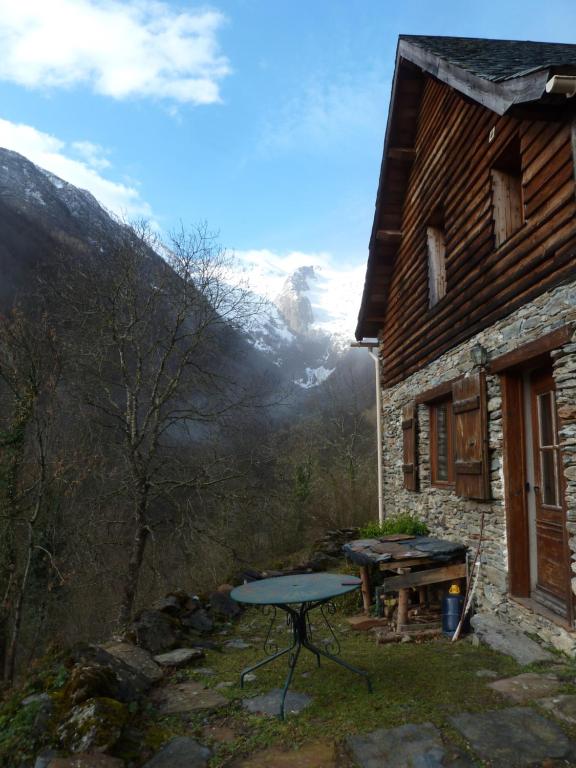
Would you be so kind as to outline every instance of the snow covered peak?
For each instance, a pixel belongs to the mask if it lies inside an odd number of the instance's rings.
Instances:
[[[296,333],[306,334],[310,329],[314,321],[314,314],[310,297],[311,289],[309,281],[317,278],[313,266],[305,266],[298,269],[286,279],[282,291],[274,302],[282,314],[289,329]]]

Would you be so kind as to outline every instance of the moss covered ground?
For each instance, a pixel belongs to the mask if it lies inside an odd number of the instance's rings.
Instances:
[[[286,656],[256,671],[256,678],[240,690],[239,671],[263,658],[268,619],[257,609],[248,609],[237,623],[222,626],[212,639],[222,644],[222,651],[206,650],[206,656],[196,666],[174,671],[165,682],[195,680],[222,693],[229,704],[211,713],[201,712],[185,717],[160,717],[152,702],[129,705],[129,721],[124,736],[114,749],[114,754],[125,759],[127,768],[139,768],[173,736],[190,735],[213,748],[212,768],[234,768],[247,759],[246,765],[260,765],[256,756],[266,749],[294,750],[313,744],[335,744],[338,753],[347,735],[410,723],[431,722],[457,742],[460,737],[449,727],[449,717],[464,711],[474,712],[511,706],[488,686],[491,680],[532,670],[516,664],[512,659],[465,639],[453,644],[443,637],[425,642],[378,645],[372,632],[354,632],[347,623],[346,616],[359,610],[357,593],[339,600],[337,614],[331,619],[339,634],[342,658],[370,673],[374,690],[370,695],[362,679],[325,659],[319,669],[313,656],[303,650],[293,680],[292,689],[310,695],[314,702],[299,714],[285,720],[248,714],[241,706],[242,699],[282,687],[287,671]],[[22,698],[32,693],[48,692],[57,706],[66,688],[70,666],[62,654],[49,656],[29,671],[25,684],[7,695],[0,707],[0,768],[10,768],[31,762],[39,749],[52,743],[56,723],[38,739],[35,733],[36,705],[22,708]],[[543,672],[552,670],[563,681],[563,692],[576,693],[576,664],[559,655],[554,663],[536,668]],[[280,614],[272,636],[280,648],[288,643],[291,635]],[[316,614],[314,630],[315,642],[326,635],[320,615]],[[240,638],[250,645],[244,649],[226,648],[227,640]]]
[[[349,630],[343,611],[337,613],[333,620],[340,633],[342,658],[370,673],[374,690],[370,695],[362,679],[326,660],[317,669],[315,657],[305,651],[301,654],[292,684],[293,689],[311,696],[314,702],[298,715],[289,717],[286,721],[248,714],[241,707],[241,699],[283,686],[287,668],[286,657],[256,671],[256,679],[239,689],[239,672],[265,656],[262,646],[267,626],[266,619],[256,609],[250,609],[224,639],[239,637],[252,645],[246,650],[226,649],[222,652],[208,651],[201,665],[215,671],[213,675],[200,675],[191,668],[177,673],[179,679],[195,679],[212,688],[223,682],[233,685],[218,689],[229,699],[230,705],[209,717],[198,715],[185,723],[174,718],[155,721],[152,726],[156,741],[175,734],[195,735],[206,743],[207,734],[225,732],[226,741],[214,740],[211,745],[216,752],[211,764],[214,768],[234,765],[236,760],[272,746],[293,749],[317,739],[342,743],[346,735],[409,723],[432,722],[455,738],[449,727],[448,717],[466,711],[482,711],[511,705],[488,687],[490,680],[481,670],[490,670],[499,678],[524,672],[512,659],[465,639],[453,644],[443,637],[426,642],[377,645],[373,633]],[[566,680],[566,692],[574,692],[572,668],[565,666],[561,670]],[[291,637],[285,626],[280,625],[274,635],[280,646]],[[317,623],[316,632],[322,636],[321,622]]]

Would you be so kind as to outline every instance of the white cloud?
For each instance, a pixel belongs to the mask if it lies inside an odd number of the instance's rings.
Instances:
[[[0,146],[20,153],[36,164],[74,185],[91,192],[105,207],[119,215],[129,217],[150,216],[151,210],[148,204],[142,200],[136,187],[106,178],[99,171],[111,165],[105,158],[106,151],[98,145],[83,141],[75,142],[69,145],[51,134],[45,133],[29,125],[13,123],[0,118]],[[74,159],[73,154],[79,155],[85,159]]]
[[[216,10],[177,11],[166,3],[154,0],[0,0],[0,78],[31,88],[64,88],[88,82],[97,93],[119,99],[130,97],[153,97],[180,103],[207,104],[220,101],[219,81],[230,72],[228,60],[220,53],[216,35],[226,19]]]
[[[281,291],[287,278],[301,267],[313,267],[315,278],[308,281],[310,288],[309,295],[315,319],[314,327],[334,333],[338,333],[352,337],[356,326],[365,274],[365,260],[359,258],[357,264],[340,264],[327,252],[310,253],[295,251],[282,254],[265,249],[244,251],[236,253],[239,263],[245,268],[245,274],[251,289],[273,301]]]
[[[304,84],[300,92],[287,100],[276,115],[269,117],[264,127],[260,145],[265,150],[287,150],[297,147],[328,148],[331,152],[336,144],[341,145],[344,138],[351,138],[355,143],[368,132],[380,136],[384,117],[387,84],[378,73],[365,72],[360,75],[349,74],[334,80],[315,78]]]

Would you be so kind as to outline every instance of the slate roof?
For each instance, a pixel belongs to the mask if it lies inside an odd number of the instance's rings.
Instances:
[[[481,78],[494,82],[500,82],[522,76],[537,70],[550,67],[576,67],[576,44],[570,44],[454,37],[401,35],[400,39],[413,44],[446,61],[462,68]]]

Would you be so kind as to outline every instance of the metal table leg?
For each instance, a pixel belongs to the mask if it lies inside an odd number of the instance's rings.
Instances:
[[[279,716],[283,720],[285,716],[285,702],[302,646],[315,655],[319,667],[322,656],[347,669],[352,672],[365,678],[369,692],[372,692],[372,685],[368,673],[353,666],[326,650],[322,650],[312,642],[310,629],[309,614],[312,609],[319,608],[322,616],[333,639],[330,644],[339,650],[339,643],[324,610],[325,605],[331,606],[328,600],[312,603],[302,603],[298,609],[288,605],[277,605],[287,613],[287,624],[292,626],[293,634],[293,644],[271,655],[241,672],[241,687],[243,687],[244,678],[246,674],[265,665],[289,652],[288,670],[281,696]],[[268,646],[268,637],[264,645]]]

